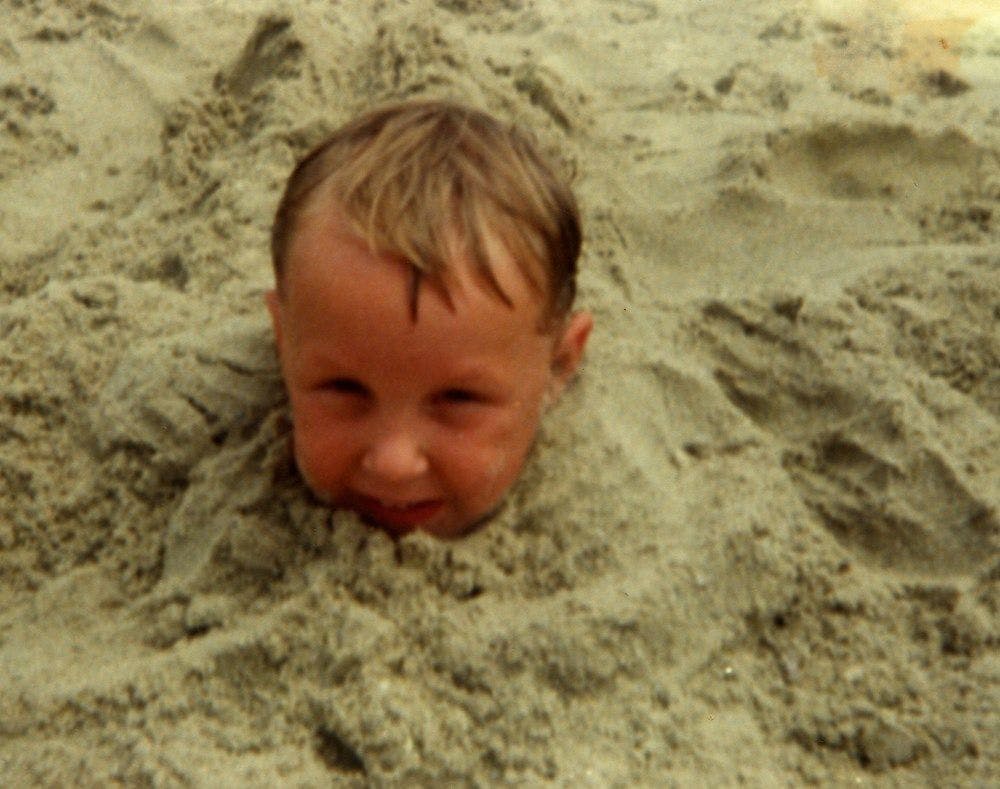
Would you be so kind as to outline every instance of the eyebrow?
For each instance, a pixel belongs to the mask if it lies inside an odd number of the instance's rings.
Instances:
[[[458,369],[454,374],[447,376],[447,380],[458,385],[476,385],[483,386],[487,388],[502,388],[503,382],[499,379],[486,368],[477,365],[462,369]]]

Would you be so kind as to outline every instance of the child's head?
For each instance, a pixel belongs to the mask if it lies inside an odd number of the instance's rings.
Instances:
[[[306,483],[320,499],[354,510],[396,534],[418,528],[440,535],[461,534],[493,511],[521,471],[535,436],[544,404],[555,398],[575,372],[593,321],[587,313],[571,313],[581,236],[578,210],[571,192],[525,135],[476,110],[441,101],[398,103],[367,113],[339,129],[295,167],[278,210],[271,242],[278,288],[267,294],[293,417],[295,458]]]

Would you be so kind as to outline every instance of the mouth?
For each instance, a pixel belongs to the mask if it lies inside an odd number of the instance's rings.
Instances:
[[[413,529],[433,519],[444,508],[444,502],[440,500],[428,500],[409,503],[394,503],[367,496],[360,496],[357,501],[355,507],[361,514],[377,524],[397,529]]]

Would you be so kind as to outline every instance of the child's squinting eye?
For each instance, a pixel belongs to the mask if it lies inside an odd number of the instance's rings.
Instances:
[[[484,398],[478,394],[469,390],[461,389],[448,389],[442,393],[441,398],[445,403],[454,404],[458,404],[477,403],[482,402]]]
[[[368,394],[367,388],[357,380],[348,378],[335,378],[323,383],[321,388],[334,393],[358,396],[364,396]]]

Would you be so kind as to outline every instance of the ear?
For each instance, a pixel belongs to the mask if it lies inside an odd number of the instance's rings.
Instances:
[[[280,298],[276,290],[272,289],[265,293],[265,302],[270,315],[274,332],[276,343],[280,354],[282,346],[282,334],[281,307]]]
[[[581,311],[572,314],[560,331],[553,351],[552,366],[552,379],[550,393],[550,399],[554,401],[562,392],[577,371],[593,326],[593,318],[590,313]]]

